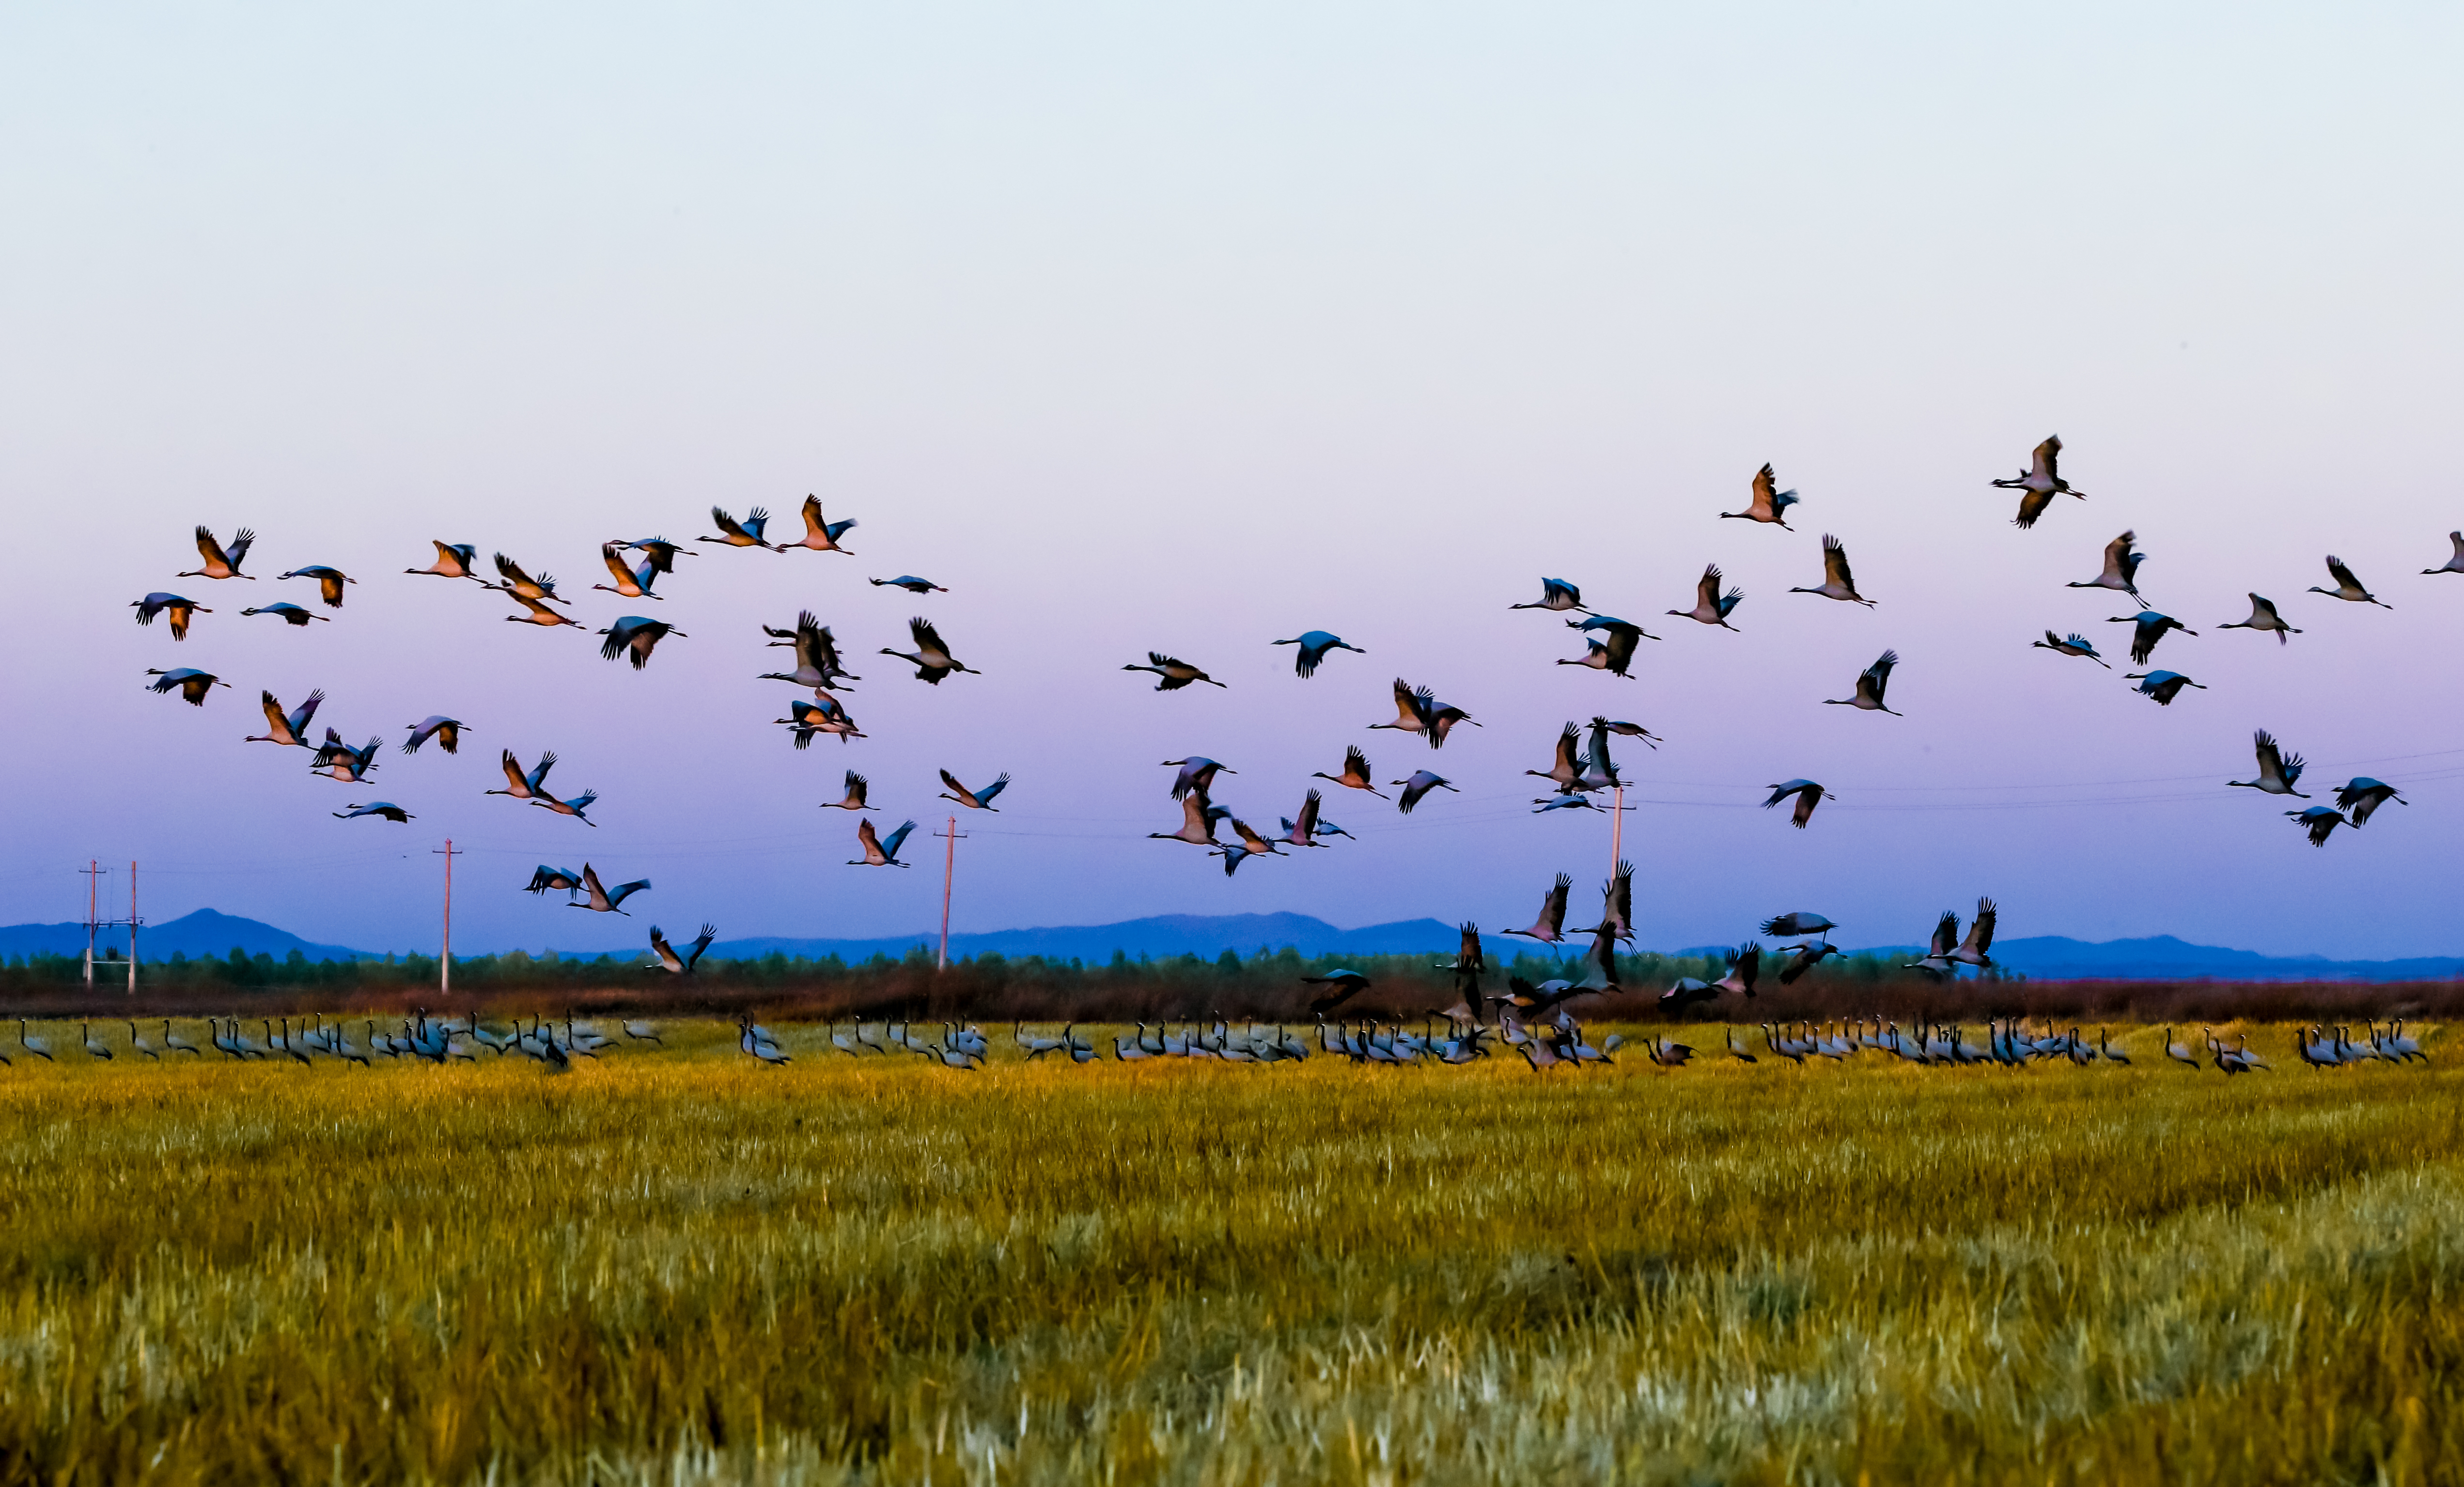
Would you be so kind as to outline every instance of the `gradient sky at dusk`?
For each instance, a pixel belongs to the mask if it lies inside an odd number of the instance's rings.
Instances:
[[[1920,940],[1940,909],[1999,898],[2005,935],[2142,936],[2361,957],[2455,951],[2462,575],[2430,578],[2464,511],[2451,457],[2459,386],[2457,12],[2442,8],[1802,6],[980,6],[818,7],[18,8],[0,27],[0,493],[11,518],[0,921],[77,918],[85,859],[140,860],[149,919],[209,905],[356,946],[433,946],[441,838],[458,841],[456,947],[615,946],[714,920],[724,934],[881,935],[934,922],[939,872],[858,871],[839,771],[868,772],[885,821],[937,821],[935,768],[1016,783],[959,850],[959,929],[1288,908],[1348,925],[1420,916],[1524,925],[1551,874],[1574,873],[1579,923],[1610,861],[1605,817],[1527,813],[1560,722],[1606,711],[1667,737],[1625,751],[1642,943],[1731,942],[1783,908],[1828,912],[1850,945]],[[1199,751],[1235,766],[1218,798],[1267,825],[1357,742],[1388,781],[1428,766],[1461,785],[1410,816],[1332,788],[1327,812],[1361,839],[1240,871],[1145,833],[1178,826],[1161,760]],[[766,505],[786,532],[806,491],[857,521],[851,557],[716,550],[682,562],[657,606],[591,593],[603,538],[708,533],[707,507]],[[2120,596],[2068,589],[2124,526],[2140,534],[2147,596],[2198,630],[2156,654],[2210,687],[2161,710],[2097,667],[2028,647],[2049,626],[2126,653]],[[477,586],[412,576],[440,538],[553,571],[591,626],[649,611],[686,630],[637,675],[579,632],[517,629]],[[863,682],[843,694],[869,739],[792,751],[759,632],[810,607],[837,630]],[[2312,761],[2305,786],[2380,775],[2410,799],[2316,851],[2246,779],[2259,726]],[[389,738],[370,787],[309,778],[303,754],[253,744],[260,686],[293,701],[316,685],[346,738]],[[1582,649],[1554,615],[1507,611],[1551,573],[1653,631],[1631,681],[1551,664]],[[597,830],[483,794],[503,747],[562,756],[553,785],[601,791]],[[539,861],[656,882],[620,921],[515,892]],[[2083,490],[2023,533],[1998,477],[2056,431]],[[360,578],[338,620],[298,633],[238,609],[310,593],[271,575],[319,562]],[[1398,673],[1474,715],[1441,752],[1380,732]],[[882,655],[925,612],[981,675],[928,688]],[[252,583],[180,580],[196,522],[259,533]],[[1667,617],[1709,561],[1748,592],[1733,635]],[[1727,521],[1764,459],[1803,495],[1791,533]],[[1785,591],[1819,581],[1821,533],[1845,541],[1872,611]],[[1838,792],[1803,833],[1757,808],[1766,785],[1801,775]],[[141,691],[146,667],[187,664],[234,682],[201,711]],[[1822,706],[1890,646],[1898,719]],[[1367,647],[1301,682],[1274,640],[1316,626]],[[1163,696],[1119,666],[1159,648],[1231,684]],[[126,608],[158,588],[213,606],[183,645]],[[472,726],[459,758],[393,752],[407,723],[442,711]],[[2307,631],[2290,643],[2231,631],[2255,588]],[[2312,596],[2336,552],[2394,610]],[[409,807],[410,828],[327,814],[369,797]],[[920,600],[863,581],[912,571],[952,588]]]

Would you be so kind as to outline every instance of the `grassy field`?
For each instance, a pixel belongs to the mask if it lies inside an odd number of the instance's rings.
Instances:
[[[1531,1071],[1514,1057],[1469,1069],[1020,1063],[1003,1029],[979,1074],[818,1053],[819,1032],[786,1030],[793,1066],[755,1067],[715,1023],[554,1075],[524,1059],[454,1066],[19,1060],[0,1083],[0,1482],[1350,1482],[2447,1481],[2464,1479],[2464,1076],[2445,1066],[2307,1071],[2283,1028],[2255,1031],[2277,1072],[2235,1078],[2167,1065],[2143,1029],[2135,1066],[1919,1069],[1883,1061]]]

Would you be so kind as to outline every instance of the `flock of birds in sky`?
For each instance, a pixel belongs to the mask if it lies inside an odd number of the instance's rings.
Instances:
[[[1325,793],[1313,786],[1272,835],[1215,801],[1218,776],[1238,773],[1221,761],[1197,754],[1166,762],[1182,822],[1150,837],[1204,848],[1230,877],[1248,862],[1327,845],[1350,834],[1324,814]],[[591,587],[627,600],[663,600],[655,588],[701,546],[849,555],[842,541],[857,522],[827,520],[818,498],[806,498],[801,537],[773,543],[762,509],[740,521],[714,507],[715,532],[684,544],[656,536],[602,543],[600,556],[610,581]],[[762,626],[768,646],[790,651],[794,666],[759,675],[806,691],[776,721],[799,750],[818,737],[865,738],[839,694],[862,678],[847,671],[832,628],[805,610],[788,627]],[[1525,770],[1550,786],[1534,811],[1595,810],[1625,783],[1611,740],[1661,741],[1639,723],[1601,716],[1562,726],[1548,768]],[[2126,530],[2106,545],[2100,573],[2066,587],[2113,590],[2140,607],[2109,622],[2128,625],[2137,692],[2167,707],[2202,683],[2150,660],[2169,633],[2199,634],[2140,594],[2136,533]],[[487,578],[473,544],[434,541],[435,561],[406,573],[473,583],[517,607],[505,620],[545,629],[584,628],[552,576],[495,553]],[[363,788],[379,765],[383,733],[354,746],[328,724],[320,741],[310,734],[325,694],[319,689],[287,710],[270,690],[260,694],[267,730],[247,739],[310,751],[309,771]],[[1507,607],[1566,615],[1585,652],[1556,662],[1627,677],[1641,641],[1661,639],[1637,623],[1587,608],[1574,582],[1544,577],[1538,599]],[[1381,784],[1362,745],[1347,744],[1339,771],[1310,777],[1389,802],[1406,816],[1456,784],[1430,767]],[[2406,803],[2393,785],[2358,776],[2334,788],[2333,802],[2285,811],[2320,846],[2340,827],[2361,828],[2385,802]],[[1483,726],[1468,711],[1397,677],[1393,718],[1364,726],[1410,735],[1440,750],[1455,726]],[[855,866],[898,867],[914,820],[877,832],[867,776],[847,769],[842,798],[824,805],[857,815]],[[580,870],[541,863],[525,888],[536,895],[562,889],[574,907],[624,915],[626,899],[651,887],[647,878],[607,885],[587,860]],[[2062,495],[2086,499],[2059,474],[2060,438],[2038,444],[2027,470],[1991,485],[2020,493],[2015,525],[2032,529]],[[588,825],[596,791],[561,797],[545,783],[559,756],[543,751],[528,768],[506,747],[500,794]],[[642,670],[667,639],[692,637],[664,619],[626,613],[598,631],[603,657]],[[958,658],[931,618],[910,620],[911,651],[880,647],[929,685],[978,673]],[[2303,760],[2263,730],[2255,737],[2255,777],[2230,785],[2302,800]],[[176,576],[214,582],[255,579],[242,571],[256,537],[243,527],[227,545],[202,525],[194,533],[202,566]],[[1728,631],[1745,596],[1713,564],[1704,568],[1692,605],[1668,615]],[[1755,474],[1746,508],[1720,516],[1793,532],[1788,518],[1800,499],[1765,465]],[[1821,582],[1789,591],[1873,608],[1858,589],[1845,544],[1829,534],[1821,539]],[[1832,705],[1901,717],[1886,701],[1899,653],[1886,649]],[[212,609],[178,592],[155,591],[133,603],[141,626],[164,617],[175,642]],[[1175,655],[1151,652],[1121,669],[1155,676],[1157,693],[1223,683]],[[1296,677],[1309,679],[1337,652],[1368,654],[1334,633],[1313,629],[1272,644],[1292,647]],[[1791,824],[1804,830],[1832,792],[1811,777],[1771,783],[1765,808],[1790,803]],[[150,689],[202,707],[224,679],[209,670],[150,669]],[[1990,965],[1991,905],[1979,912],[1983,942],[1936,947],[1919,965],[1939,974]],[[436,714],[407,725],[400,751],[416,755],[429,742],[453,754],[468,725]],[[973,788],[942,769],[940,798],[965,810],[992,811],[1011,781],[1007,773]],[[282,571],[276,580],[311,582],[323,608],[340,612],[356,579],[324,565]],[[2338,557],[2324,560],[2333,586],[2308,589],[2338,601],[2389,609]],[[2250,617],[2214,627],[2273,633],[2280,645],[2299,633],[2269,598],[2252,592]],[[1630,871],[1621,863],[1600,931],[1629,941]],[[2086,636],[2049,630],[2033,646],[2112,669]],[[332,618],[297,604],[281,601],[239,610],[302,629]],[[351,800],[334,816],[408,822],[413,813],[387,799]],[[684,973],[712,939],[708,929],[691,953],[678,953],[652,928],[654,964]],[[1543,921],[1524,933],[1552,943],[1560,935],[1567,879],[1561,875]],[[920,598],[948,590],[920,576],[869,579]],[[2452,533],[2450,560],[2425,574],[2464,573],[2464,532]],[[1816,936],[1795,953],[1837,953]]]

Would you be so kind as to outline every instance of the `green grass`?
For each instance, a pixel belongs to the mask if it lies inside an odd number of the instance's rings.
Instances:
[[[0,1076],[0,1481],[1085,1482],[2441,1481],[2464,1478],[2464,1082],[2449,1068],[2301,1069],[2284,1029],[2256,1032],[2277,1072],[2232,1079],[2154,1062],[2156,1034],[2133,1032],[2133,1068],[1915,1069],[1883,1062],[1529,1072],[1517,1057],[1468,1069],[1021,1064],[998,1029],[993,1067],[977,1075],[806,1052],[783,1071],[752,1067],[721,1026],[697,1027],[666,1052],[627,1049],[557,1076],[525,1060],[454,1067],[24,1061]]]

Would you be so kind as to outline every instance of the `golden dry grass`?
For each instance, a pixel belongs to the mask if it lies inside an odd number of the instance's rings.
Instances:
[[[2464,1084],[2445,1067],[2305,1071],[2281,1029],[2257,1032],[2277,1072],[2232,1079],[2154,1062],[2156,1033],[2133,1032],[2134,1067],[1974,1069],[1710,1063],[1532,1074],[1517,1057],[1469,1069],[1021,1063],[1001,1029],[983,1073],[830,1054],[818,1030],[787,1030],[792,1067],[754,1067],[722,1026],[696,1027],[665,1051],[627,1049],[557,1076],[525,1060],[453,1067],[25,1061],[0,1076],[0,1481],[1118,1482],[2441,1481],[2463,1476]]]

